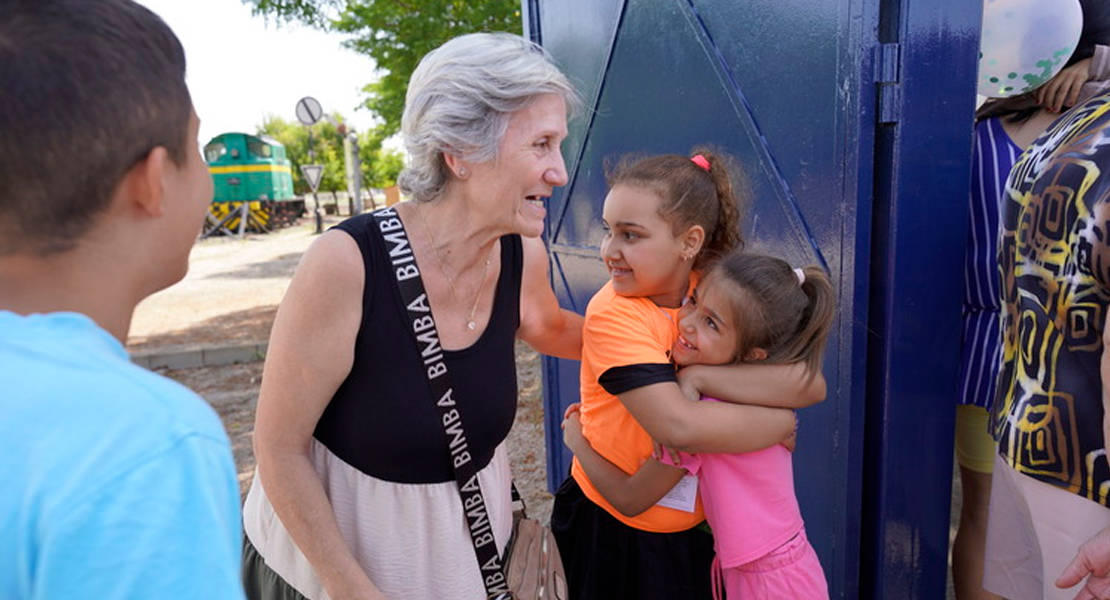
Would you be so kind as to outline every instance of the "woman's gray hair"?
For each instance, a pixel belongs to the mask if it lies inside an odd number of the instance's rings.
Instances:
[[[410,79],[402,121],[402,133],[409,162],[398,178],[399,187],[415,200],[424,201],[436,198],[445,187],[451,176],[441,155],[448,154],[473,162],[485,162],[496,158],[500,142],[507,128],[510,114],[525,107],[541,94],[558,94],[565,100],[570,111],[575,111],[582,105],[576,91],[545,50],[520,36],[507,33],[475,33],[454,38],[426,55],[417,66]]]

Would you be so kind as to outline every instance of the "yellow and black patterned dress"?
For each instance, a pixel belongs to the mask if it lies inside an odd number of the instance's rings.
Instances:
[[[1002,367],[991,419],[1000,454],[1015,470],[1106,505],[1110,478],[1103,434],[1102,383],[1100,373],[1103,328],[1110,290],[1110,94],[1089,100],[1057,121],[1014,167],[1007,186],[1002,211],[1002,236],[999,254],[1003,295],[1002,326],[1003,334]]]

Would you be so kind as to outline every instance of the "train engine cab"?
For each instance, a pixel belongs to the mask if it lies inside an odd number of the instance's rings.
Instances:
[[[232,132],[215,136],[204,146],[204,155],[214,182],[214,194],[204,235],[241,233],[245,231],[268,232],[273,228],[287,225],[304,214],[304,200],[293,195],[292,167],[283,145],[272,138]]]

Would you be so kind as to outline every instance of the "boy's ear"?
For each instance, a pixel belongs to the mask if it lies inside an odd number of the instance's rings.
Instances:
[[[763,361],[769,356],[765,349],[758,347],[754,347],[743,357],[743,361],[748,362]]]
[[[164,177],[169,166],[170,159],[166,148],[160,146],[154,148],[144,157],[135,163],[125,174],[119,186],[120,190],[126,194],[128,205],[134,208],[139,214],[149,217],[159,217],[163,215],[165,207],[165,182]]]
[[[682,248],[684,255],[692,258],[698,254],[702,248],[705,242],[705,229],[700,225],[693,225],[682,234]]]

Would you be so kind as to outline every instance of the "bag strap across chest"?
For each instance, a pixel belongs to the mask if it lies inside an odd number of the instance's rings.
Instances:
[[[456,481],[460,494],[469,532],[488,598],[492,600],[508,600],[512,598],[505,576],[488,512],[478,479],[478,470],[470,455],[461,415],[456,406],[453,387],[426,292],[403,223],[393,207],[373,211],[374,220],[389,249],[390,264],[405,306],[410,329],[425,358],[424,364],[429,385],[447,437]]]

